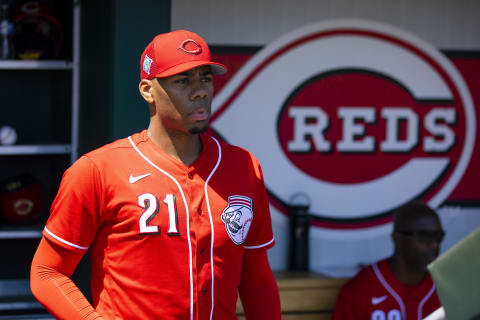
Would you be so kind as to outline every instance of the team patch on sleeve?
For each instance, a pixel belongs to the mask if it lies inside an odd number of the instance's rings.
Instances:
[[[223,211],[221,218],[225,225],[226,230],[231,239],[235,244],[239,245],[243,243],[246,238],[252,222],[253,216],[253,202],[251,198],[243,196],[238,195],[228,196],[228,205]]]

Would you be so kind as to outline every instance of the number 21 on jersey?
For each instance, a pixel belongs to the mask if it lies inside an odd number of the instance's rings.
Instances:
[[[138,196],[138,203],[140,207],[144,210],[139,220],[139,234],[144,235],[159,234],[161,233],[160,226],[150,224],[151,220],[158,214],[159,210],[159,201],[154,195],[149,193],[146,193]],[[167,194],[163,200],[168,210],[168,228],[167,235],[179,235],[178,226],[178,214],[176,204],[175,196],[172,194]]]

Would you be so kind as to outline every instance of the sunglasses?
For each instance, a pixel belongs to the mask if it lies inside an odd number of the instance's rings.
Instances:
[[[415,230],[417,231],[398,231],[398,230],[394,232],[409,236],[413,236],[414,238],[420,242],[429,243],[433,241],[437,242],[438,243],[442,242],[445,236],[445,232],[441,230],[442,231]]]

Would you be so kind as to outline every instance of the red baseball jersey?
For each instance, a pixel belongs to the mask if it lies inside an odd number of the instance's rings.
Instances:
[[[342,288],[336,304],[332,320],[351,320],[355,319],[376,320],[405,320],[422,319],[437,309],[441,306],[435,290],[435,286],[429,273],[422,282],[414,286],[408,286],[400,283],[394,275],[386,259],[365,268]]]
[[[201,134],[202,150],[195,162],[188,166],[163,151],[150,140],[146,130],[127,138],[119,140],[82,156],[65,173],[44,231],[45,237],[67,248],[91,251],[91,289],[94,308],[107,319],[236,319],[235,310],[241,276],[242,260],[245,250],[264,250],[274,245],[268,202],[261,169],[257,159],[247,151],[224,143],[206,135]]]

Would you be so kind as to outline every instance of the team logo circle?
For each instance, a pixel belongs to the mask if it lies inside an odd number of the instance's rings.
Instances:
[[[32,210],[34,206],[33,202],[31,200],[22,198],[14,202],[14,209],[17,214],[21,216],[23,216],[29,214]]]
[[[385,222],[384,217],[397,207],[412,199],[421,199],[436,208],[443,203],[455,188],[466,170],[473,149],[476,126],[474,108],[469,91],[461,76],[451,62],[435,48],[412,35],[387,25],[357,20],[338,20],[309,26],[291,33],[274,42],[252,57],[219,94],[214,101],[213,128],[229,142],[241,145],[254,153],[261,161],[268,190],[279,203],[286,203],[292,194],[299,192],[307,193],[313,201],[310,210],[318,219],[334,224],[370,221],[370,225]],[[248,124],[249,130],[242,126],[230,126],[234,122]]]
[[[191,39],[186,39],[180,44],[179,49],[180,50],[188,54],[195,55],[197,55],[201,53],[202,52],[202,48],[198,43]]]

